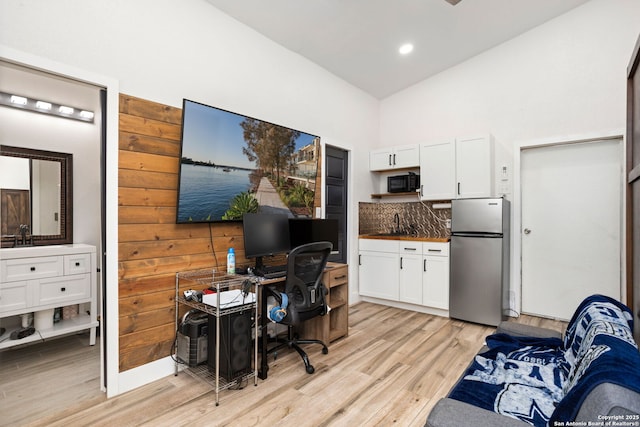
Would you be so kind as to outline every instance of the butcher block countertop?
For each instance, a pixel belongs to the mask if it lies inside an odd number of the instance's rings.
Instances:
[[[419,241],[426,242],[436,242],[445,243],[449,242],[450,238],[448,237],[444,238],[440,237],[431,237],[421,236],[401,235],[378,234],[361,234],[358,238],[365,239],[393,240]]]

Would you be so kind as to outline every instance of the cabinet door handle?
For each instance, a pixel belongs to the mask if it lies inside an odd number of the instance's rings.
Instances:
[[[393,154],[393,165],[396,165],[396,154]]]
[[[403,269],[403,257],[400,257],[400,269]]]
[[[342,276],[337,276],[336,275],[335,280],[339,280],[344,278],[348,276],[345,275],[340,275]]]
[[[75,266],[78,267],[80,266],[80,262],[75,262]]]
[[[403,248],[406,251],[415,251],[418,249],[414,248],[407,247]]]
[[[33,267],[30,267],[30,271],[36,271],[36,267],[35,266],[31,266]]]
[[[427,261],[425,258],[423,261],[423,271],[426,272],[427,270]]]
[[[389,158],[388,163],[390,167],[392,164],[392,156],[393,155],[389,154]]]
[[[62,287],[61,290],[63,292],[67,291],[66,290],[66,287]]]
[[[428,252],[442,252],[442,250],[440,249],[428,249]]]
[[[362,265],[361,262],[361,255],[359,255],[358,261],[358,265]]]
[[[460,188],[461,186],[459,181],[457,184],[457,193],[458,195],[462,194],[460,192]]]

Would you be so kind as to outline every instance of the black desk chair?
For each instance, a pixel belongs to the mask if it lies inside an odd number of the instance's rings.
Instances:
[[[269,288],[268,292],[275,297],[278,306],[271,308],[268,316],[271,320],[288,326],[288,335],[286,340],[278,340],[296,350],[303,359],[307,373],[312,374],[315,369],[310,363],[307,355],[300,345],[305,344],[321,344],[323,354],[328,354],[328,349],[325,343],[320,340],[312,339],[301,339],[294,335],[293,327],[305,321],[317,316],[325,315],[328,310],[325,298],[327,291],[321,280],[332,246],[331,242],[315,242],[296,247],[288,254],[286,282],[284,294],[273,288]]]

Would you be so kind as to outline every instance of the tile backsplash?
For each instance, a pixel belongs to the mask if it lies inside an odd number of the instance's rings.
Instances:
[[[418,236],[429,237],[446,238],[450,236],[450,231],[446,226],[446,220],[451,218],[451,208],[433,209],[433,202],[376,203],[359,202],[359,234],[370,234],[391,232],[395,227],[394,217],[397,212],[400,220],[400,228],[405,229],[414,229]]]

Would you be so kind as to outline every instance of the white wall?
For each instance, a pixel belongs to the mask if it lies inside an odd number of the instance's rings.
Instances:
[[[512,197],[513,252],[511,285],[518,304],[520,297],[520,227],[519,147],[620,135],[624,133],[626,118],[626,68],[639,33],[640,0],[592,0],[584,5],[454,67],[381,101],[380,146],[422,142],[433,139],[489,132],[494,135],[498,150],[504,152],[495,167],[506,163],[514,166],[511,176],[513,184]]]
[[[380,145],[389,145],[418,142],[441,137],[491,132],[498,142],[510,148],[519,141],[574,134],[581,134],[624,127],[626,102],[626,67],[639,32],[640,1],[635,0],[593,0],[518,37],[386,99],[381,102]]]
[[[321,136],[322,142],[351,150],[350,193],[354,198],[360,197],[354,183],[368,176],[368,146],[377,144],[379,107],[378,101],[296,54],[286,50],[224,14],[202,0],[94,0],[90,2],[79,0],[63,0],[52,2],[33,0],[8,0],[0,2],[0,45],[76,68],[115,79],[122,93],[178,107],[182,106],[182,98],[187,98],[298,129]],[[171,373],[172,364],[154,363],[152,367],[120,376],[116,385],[111,379],[109,388],[119,393],[153,378]],[[117,306],[117,274],[109,274],[107,286],[110,290],[108,304]],[[357,223],[351,223],[350,259],[357,259]],[[117,223],[117,207],[108,205],[107,222]],[[351,203],[349,216],[357,222],[357,203]],[[351,295],[357,296],[357,281],[352,281]],[[115,202],[118,196],[112,190],[106,196]],[[357,266],[351,262],[351,276],[356,277]],[[116,248],[112,245],[108,256],[117,255]],[[110,325],[111,330],[117,330],[117,325]],[[108,344],[117,349],[117,342]]]

